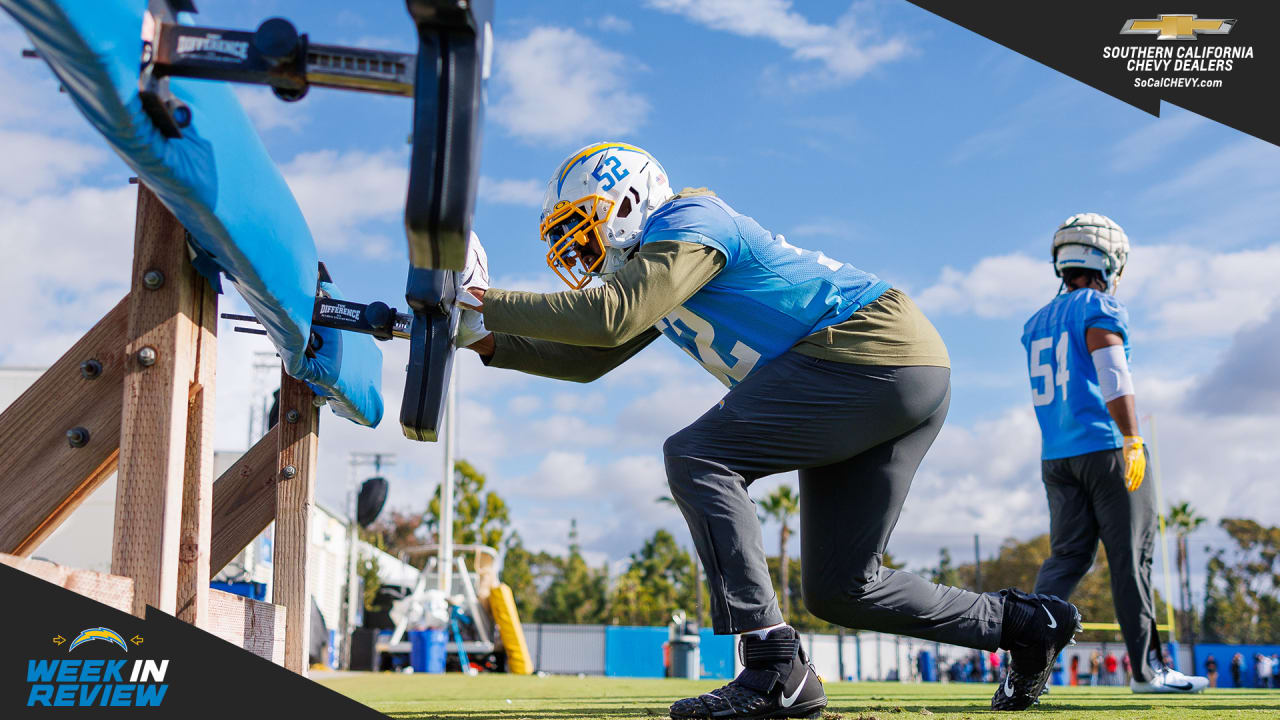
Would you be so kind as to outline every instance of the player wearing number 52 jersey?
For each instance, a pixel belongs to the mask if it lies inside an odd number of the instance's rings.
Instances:
[[[1147,472],[1146,454],[1138,427],[1129,362],[1129,326],[1127,310],[1113,294],[1128,258],[1129,242],[1122,228],[1105,216],[1086,212],[1068,218],[1053,235],[1052,248],[1055,271],[1062,279],[1062,292],[1025,322],[1022,342],[1027,353],[1033,404],[1042,433],[1042,474],[1050,509],[1051,556],[1042,564],[1034,591],[1067,599],[1091,567],[1100,539],[1109,560],[1113,600],[1133,668],[1132,691],[1142,693],[1199,692],[1207,685],[1207,679],[1183,675],[1165,665],[1157,632],[1150,575],[1156,518],[1153,485],[1144,482]]]
[[[1007,591],[982,594],[937,585],[905,572],[882,567],[883,554],[918,466],[943,424],[951,392],[947,350],[933,326],[905,294],[863,269],[792,245],[704,189],[672,193],[664,170],[648,152],[624,143],[601,143],[584,148],[564,161],[549,183],[540,226],[549,265],[572,290],[548,294],[486,288],[474,280],[462,284],[481,305],[465,312],[459,343],[478,352],[488,365],[569,380],[591,382],[664,334],[729,388],[722,401],[668,439],[663,447],[669,488],[686,520],[709,581],[714,632],[742,634],[743,671],[732,683],[710,693],[678,701],[670,708],[673,718],[808,717],[827,704],[822,685],[776,602],[749,485],[759,477],[799,470],[804,607],[818,616],[846,627],[896,633],[988,650],[1011,649],[1017,687],[1041,688],[1052,658],[1073,636],[1079,615],[1069,603]],[[1025,708],[1039,690],[1011,704]]]

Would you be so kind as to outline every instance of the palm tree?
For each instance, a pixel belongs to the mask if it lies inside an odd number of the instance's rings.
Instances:
[[[790,520],[795,516],[799,508],[799,498],[790,485],[779,485],[761,500],[759,505],[765,516],[777,521],[780,525],[780,541],[779,586],[782,597],[782,608],[784,617],[790,617],[790,601],[787,545],[792,531],[789,525]]]
[[[1198,515],[1187,501],[1171,507],[1167,518],[1176,535],[1176,555],[1182,607],[1185,619],[1185,638],[1194,645],[1194,626],[1189,571],[1188,535],[1206,522],[1206,518]]]

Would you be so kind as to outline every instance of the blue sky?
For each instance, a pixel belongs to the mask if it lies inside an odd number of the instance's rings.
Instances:
[[[932,561],[940,544],[965,557],[975,531],[992,547],[1005,536],[1027,537],[1047,529],[1047,511],[1038,476],[1039,439],[1028,399],[1020,324],[1056,291],[1047,249],[1055,225],[1076,211],[1102,212],[1124,225],[1135,247],[1119,295],[1131,307],[1139,412],[1156,416],[1166,501],[1188,499],[1213,519],[1238,513],[1280,523],[1276,402],[1223,402],[1222,398],[1280,398],[1271,350],[1279,350],[1280,149],[1169,105],[1159,120],[901,1],[789,3],[785,0],[652,0],[622,4],[498,1],[497,48],[483,146],[483,189],[475,219],[497,286],[556,290],[535,231],[544,182],[566,154],[596,139],[619,139],[645,146],[661,160],[675,185],[709,186],[737,209],[793,242],[877,273],[913,296],[939,328],[952,354],[954,393],[950,420],[922,469],[890,549],[918,567]],[[660,442],[721,397],[718,383],[671,346],[656,344],[611,376],[583,387],[482,368],[470,355],[461,362],[461,449],[509,499],[518,530],[537,547],[563,547],[570,517],[577,517],[585,547],[597,560],[622,558],[660,525],[687,537],[678,514],[651,501],[664,492]],[[0,364],[49,364],[126,290],[133,196],[124,167],[73,111],[40,63],[16,59],[24,41],[7,18],[0,26],[0,87],[12,101],[0,110],[0,148],[10,160],[0,174],[0,239],[8,261],[0,274],[20,310],[0,319]],[[299,104],[283,105],[263,89],[238,92],[304,209],[325,261],[350,298],[401,304],[405,259],[401,222],[410,113],[408,100],[315,90]],[[384,344],[387,421],[374,432],[325,416],[319,501],[341,505],[350,450],[397,452],[391,503],[419,507],[440,476],[439,447],[403,441],[396,425],[405,347]],[[200,0],[201,24],[249,28],[273,14],[289,17],[316,42],[413,50],[414,37],[400,0],[341,3],[330,0]],[[219,448],[244,447],[253,353],[269,347],[223,325],[218,382]],[[55,249],[39,242],[52,232],[64,239]],[[758,482],[758,493],[792,477]],[[775,527],[768,526],[766,545],[776,551]],[[230,294],[223,311],[244,307]]]

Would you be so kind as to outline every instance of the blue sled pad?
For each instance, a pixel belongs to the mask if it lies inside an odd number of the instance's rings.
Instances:
[[[0,5],[17,20],[86,118],[189,231],[197,250],[197,264],[218,282],[208,265],[222,272],[243,296],[276,347],[289,374],[306,381],[330,399],[334,412],[359,424],[375,426],[382,417],[381,353],[371,337],[315,327],[323,345],[310,357],[306,356],[318,277],[317,251],[311,234],[291,192],[226,83],[171,78],[171,93],[190,107],[193,118],[180,139],[165,138],[144,111],[138,92],[142,22],[147,0],[0,0]]]

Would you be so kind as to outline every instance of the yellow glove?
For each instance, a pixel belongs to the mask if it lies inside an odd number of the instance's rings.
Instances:
[[[1139,436],[1124,436],[1123,454],[1125,462],[1125,481],[1127,490],[1131,492],[1136,491],[1142,484],[1145,474],[1146,462],[1143,439]]]

